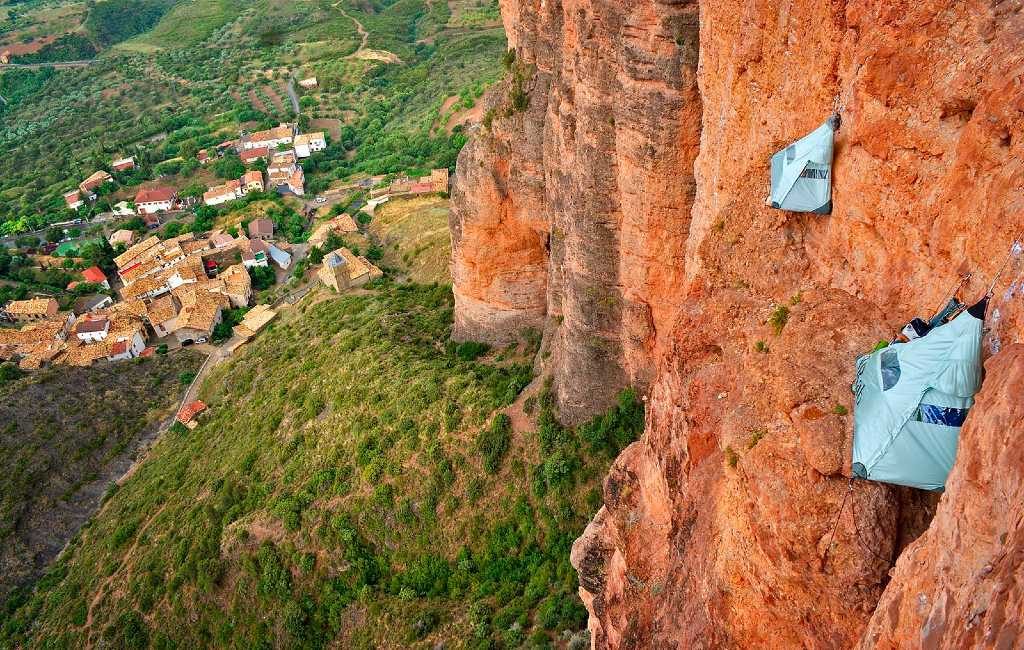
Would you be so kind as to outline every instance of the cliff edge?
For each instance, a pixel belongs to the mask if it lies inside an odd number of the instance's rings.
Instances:
[[[487,95],[488,118],[459,158],[452,218],[456,337],[503,343],[530,327],[545,334],[538,365],[554,377],[562,414],[575,421],[605,406],[624,385],[637,386],[648,400],[646,434],[618,457],[604,484],[604,505],[573,549],[595,647],[876,647],[989,645],[1016,634],[1022,602],[1012,577],[1019,564],[1020,518],[1008,507],[1021,468],[1013,433],[1021,419],[1010,397],[1021,381],[1021,260],[1015,257],[997,290],[986,325],[987,377],[962,438],[957,467],[944,495],[856,481],[825,560],[836,516],[848,489],[854,360],[915,316],[929,316],[964,272],[974,272],[962,295],[980,295],[1024,224],[1022,9],[1013,3],[707,2],[503,0],[502,10],[514,56],[506,80]],[[784,213],[765,207],[770,154],[816,127],[835,110],[843,116],[835,153],[832,215]]]

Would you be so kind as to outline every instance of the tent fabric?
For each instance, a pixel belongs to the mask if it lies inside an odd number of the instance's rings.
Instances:
[[[861,478],[931,490],[942,489],[955,460],[959,431],[981,383],[981,345],[983,321],[972,308],[924,336],[905,343],[896,343],[857,359],[857,378],[853,387],[855,393],[853,459],[854,474]]]
[[[771,192],[769,201],[770,207],[789,211],[827,214],[831,213],[831,189],[834,134],[837,126],[834,117],[804,137],[776,153],[771,157]]]

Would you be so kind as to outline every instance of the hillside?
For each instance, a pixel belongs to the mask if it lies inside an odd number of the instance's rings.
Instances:
[[[196,371],[202,359],[198,354],[183,352],[166,357],[159,356],[123,364],[105,364],[90,368],[52,368],[0,386],[0,484],[0,600],[4,600],[12,588],[27,583],[41,575],[47,565],[94,511],[109,486],[127,470],[141,442],[150,439],[161,424],[174,414],[184,387],[179,378]]]
[[[435,196],[421,198],[403,199],[393,199],[376,208],[368,229],[383,251],[382,264],[407,272],[412,281],[421,283],[440,282],[450,282],[450,234],[448,228],[450,208],[448,199]]]
[[[102,212],[121,199],[132,199],[139,184],[156,180],[182,191],[213,180],[201,171],[195,152],[251,131],[295,120],[303,130],[323,129],[331,136],[330,148],[305,161],[306,193],[312,196],[356,174],[417,173],[435,167],[452,167],[465,139],[464,128],[438,129],[444,104],[463,112],[473,107],[487,85],[500,76],[505,40],[493,2],[483,3],[473,15],[458,3],[417,1],[356,3],[303,0],[287,3],[258,0],[244,5],[220,0],[105,0],[86,16],[84,3],[66,2],[69,13],[59,20],[51,5],[27,5],[23,12],[40,38],[85,30],[103,46],[92,64],[77,68],[5,69],[0,75],[0,163],[0,235],[16,235],[57,222]],[[61,195],[97,169],[108,169],[113,156],[135,155],[139,167],[104,188],[96,204],[71,213]],[[295,88],[300,110],[296,116],[288,93],[291,77],[319,79],[317,88]],[[139,4],[145,11],[114,11],[110,8]]]
[[[584,629],[584,611],[576,596],[576,576],[568,561],[569,546],[600,498],[600,480],[612,455],[638,433],[644,409],[629,392],[607,417],[577,431],[562,429],[553,418],[553,398],[540,381],[519,397],[533,376],[530,365],[536,336],[502,351],[447,343],[452,323],[452,295],[445,285],[382,285],[364,294],[339,297],[321,290],[308,297],[206,380],[199,394],[211,407],[195,431],[171,431],[156,444],[145,463],[118,490],[26,601],[10,611],[0,634],[0,645],[65,646],[106,643],[116,647],[395,647],[432,647],[440,641],[475,647],[559,644]]]

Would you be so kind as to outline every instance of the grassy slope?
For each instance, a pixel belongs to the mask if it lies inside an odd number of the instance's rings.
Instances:
[[[103,639],[116,647],[205,647],[428,647],[442,639],[474,647],[547,646],[564,630],[580,630],[585,622],[567,552],[599,501],[600,480],[615,449],[642,426],[642,407],[628,399],[624,410],[579,435],[554,424],[548,394],[529,400],[532,412],[541,412],[537,433],[511,434],[507,421],[492,414],[512,402],[531,376],[524,356],[504,354],[473,362],[474,350],[445,347],[453,311],[448,287],[413,285],[342,297],[313,295],[207,380],[201,393],[212,409],[198,430],[165,435],[136,474],[117,492],[35,592],[2,626],[0,644],[73,648]]]
[[[0,388],[0,568],[0,599],[15,585],[40,575],[45,565],[93,511],[112,476],[119,477],[129,463],[132,452],[140,438],[173,413],[184,387],[179,384],[179,374],[196,370],[201,360],[197,354],[182,353],[170,356],[90,368],[56,368],[41,372]]]
[[[192,0],[174,7],[150,32],[120,44],[116,48],[127,51],[147,52],[165,48],[178,49],[194,46],[209,38],[215,31],[240,16],[242,3],[237,3],[230,0]]]
[[[436,196],[420,198],[392,200],[378,207],[369,229],[381,246],[384,253],[383,264],[389,267],[406,269],[413,282],[443,282],[449,279],[450,237],[448,218],[450,210],[448,199]]]

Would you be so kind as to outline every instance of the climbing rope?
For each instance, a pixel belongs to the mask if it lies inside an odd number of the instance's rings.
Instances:
[[[832,529],[821,563],[820,570],[824,571],[835,535],[836,532],[848,499],[853,489],[852,479],[851,478],[849,484]]]
[[[822,560],[820,570],[824,571],[835,535],[847,502],[854,489],[854,478],[848,478],[848,488],[844,496],[843,500],[832,529]],[[855,498],[851,503],[851,512],[853,519],[853,526],[856,540],[861,548],[867,551],[877,559],[883,562],[887,565],[891,565],[891,560],[879,554],[873,549],[866,545],[862,539],[857,520]]]
[[[992,297],[995,286],[999,278],[1006,269],[1013,258],[1021,253],[1022,241],[1024,237],[1024,229],[1013,240],[1007,255],[1002,264],[994,275],[986,293],[984,297]]]

